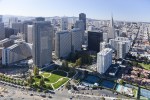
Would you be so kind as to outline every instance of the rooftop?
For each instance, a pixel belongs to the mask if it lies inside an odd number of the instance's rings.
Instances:
[[[97,54],[100,55],[105,55],[109,53],[110,52],[112,52],[112,49],[108,48],[106,48],[104,49]]]
[[[8,38],[6,38],[2,40],[1,39],[0,44],[1,44],[5,43],[11,40]]]
[[[63,30],[56,33],[57,34],[62,34],[69,33],[69,31],[65,30]]]
[[[15,44],[11,46],[6,49],[13,49],[19,45],[17,44]]]

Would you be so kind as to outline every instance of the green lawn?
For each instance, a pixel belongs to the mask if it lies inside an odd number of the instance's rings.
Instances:
[[[59,79],[63,77],[64,76],[55,75],[57,74],[53,74],[48,78],[49,82],[49,83],[53,83],[58,81]]]
[[[57,82],[58,83],[53,84],[54,88],[57,89],[58,88],[63,84],[69,80],[68,78],[63,78],[62,80]]]
[[[150,64],[139,63],[142,67],[148,70],[150,70]]]
[[[51,76],[50,75],[50,73],[45,72],[40,75],[43,75],[45,77]]]
[[[34,81],[37,82],[39,82],[41,78],[35,77],[34,76]]]
[[[43,72],[41,75],[34,77],[34,84],[40,85],[39,84],[39,82],[42,76],[45,76],[43,77],[45,82],[46,87],[52,88],[51,84],[52,85],[53,85],[54,89],[57,89],[58,88],[63,84],[69,80],[69,78],[65,76],[67,76],[67,73],[63,71],[59,70],[57,71],[55,71],[51,72],[51,76],[50,73],[46,72]],[[57,83],[55,83],[56,81]],[[53,84],[54,82],[55,84]]]

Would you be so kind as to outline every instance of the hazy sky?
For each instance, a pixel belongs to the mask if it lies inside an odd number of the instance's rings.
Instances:
[[[146,21],[150,22],[150,0],[0,0],[0,14],[18,15],[29,16],[78,16],[78,14],[82,12],[86,14],[88,18],[103,19],[110,19],[111,15],[111,13],[113,13],[114,19],[116,20],[139,21]]]

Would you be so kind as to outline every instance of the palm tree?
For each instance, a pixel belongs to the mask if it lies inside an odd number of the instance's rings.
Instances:
[[[43,87],[45,85],[44,78],[43,79],[42,75],[39,83],[39,87]]]
[[[33,71],[34,75],[35,76],[39,75],[39,68],[35,66],[34,67]]]

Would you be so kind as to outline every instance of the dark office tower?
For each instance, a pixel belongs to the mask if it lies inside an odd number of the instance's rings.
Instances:
[[[11,28],[5,28],[5,38],[9,38],[10,36],[15,34],[15,30]]]
[[[86,30],[86,14],[82,13],[80,13],[79,16],[79,20],[82,20],[84,24],[84,30]]]
[[[4,23],[0,22],[0,40],[4,39],[5,37],[5,32]]]
[[[0,15],[0,22],[2,22],[2,15]]]
[[[43,17],[36,17],[35,20],[38,21],[45,21],[45,18]]]
[[[33,47],[32,51],[33,49],[33,59],[34,65],[39,66],[37,67],[42,67],[43,65],[48,64],[52,61],[52,42],[53,28],[50,22],[46,21],[37,21],[33,23]]]
[[[104,41],[103,40],[103,32],[99,31],[88,31],[88,50],[99,52],[100,50],[100,42]]]
[[[27,38],[28,36],[27,32],[28,28],[28,25],[32,25],[34,23],[31,21],[24,21],[23,24],[23,36],[25,37],[23,37],[26,42],[27,42]]]

